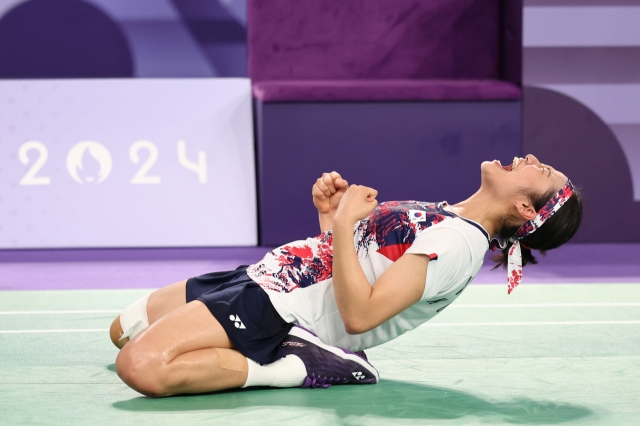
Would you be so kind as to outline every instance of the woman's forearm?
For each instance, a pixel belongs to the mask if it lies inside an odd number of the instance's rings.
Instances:
[[[332,211],[325,213],[318,211],[320,228],[321,232],[325,232],[331,230],[333,226],[335,214],[335,210],[332,210]]]
[[[353,234],[354,224],[349,221],[335,220],[333,226],[333,262],[332,273],[334,290],[338,308],[347,332],[351,334],[356,334],[366,331],[366,315],[367,303],[371,295],[372,289],[358,260],[354,245]]]

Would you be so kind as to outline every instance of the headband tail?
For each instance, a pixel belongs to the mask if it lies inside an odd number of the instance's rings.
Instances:
[[[508,294],[510,294],[515,287],[519,285],[522,279],[522,258],[520,244],[519,240],[516,240],[511,247],[508,254]]]
[[[535,218],[524,223],[509,240],[515,242],[509,250],[508,259],[508,294],[519,284],[522,279],[522,260],[521,249],[519,240],[533,233],[547,221],[573,194],[575,190],[575,188],[569,179],[565,184],[537,213]]]

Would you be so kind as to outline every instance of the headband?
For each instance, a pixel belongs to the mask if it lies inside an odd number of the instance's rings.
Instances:
[[[538,212],[535,218],[524,223],[509,240],[514,243],[509,250],[508,255],[508,293],[510,294],[515,287],[522,281],[522,265],[521,244],[519,240],[533,233],[547,221],[574,193],[574,187],[569,179],[565,184]]]

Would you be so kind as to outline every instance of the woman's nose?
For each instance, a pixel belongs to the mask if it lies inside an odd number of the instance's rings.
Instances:
[[[525,158],[526,164],[540,164],[540,161],[532,154],[528,154]]]

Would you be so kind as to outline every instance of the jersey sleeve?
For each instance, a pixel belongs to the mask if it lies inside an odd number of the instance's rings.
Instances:
[[[469,276],[469,270],[471,263],[471,253],[466,239],[459,230],[445,227],[428,228],[416,237],[412,245],[405,253],[429,255],[430,261],[427,267],[426,284],[421,300],[427,300],[447,292],[464,278]]]

